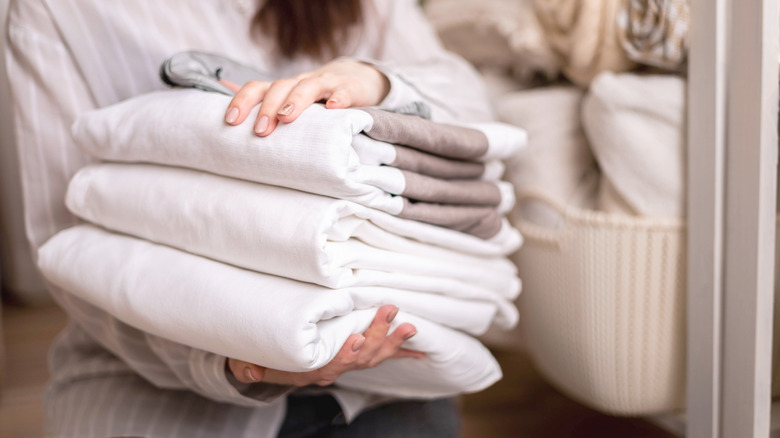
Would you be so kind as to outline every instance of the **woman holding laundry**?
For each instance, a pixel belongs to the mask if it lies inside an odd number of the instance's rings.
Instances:
[[[217,53],[282,79],[241,84],[226,83],[238,93],[225,110],[225,123],[236,125],[244,121],[253,108],[260,105],[253,127],[258,136],[270,136],[280,123],[292,123],[308,106],[321,101],[328,108],[375,106],[393,110],[423,101],[430,109],[433,120],[485,121],[491,117],[484,90],[474,71],[461,60],[443,50],[414,0],[247,0],[191,2],[184,0],[121,2],[109,5],[99,0],[83,0],[68,3],[39,0],[12,0],[9,15],[9,73],[15,109],[16,133],[22,168],[27,234],[35,250],[57,232],[78,223],[62,202],[69,177],[92,160],[75,146],[68,132],[78,114],[165,87],[158,77],[159,62],[172,54],[193,49]],[[416,328],[408,323],[388,330],[398,308],[382,306],[366,332],[353,334],[328,366],[308,373],[289,373],[216,355],[137,330],[55,285],[49,286],[54,299],[67,311],[71,321],[52,347],[50,358],[51,380],[45,398],[46,431],[49,436],[270,437],[332,436],[337,437],[445,437],[458,435],[458,418],[450,399],[425,402],[393,400],[332,385],[341,374],[390,360],[424,360],[421,353],[404,349],[401,344],[415,334]]]

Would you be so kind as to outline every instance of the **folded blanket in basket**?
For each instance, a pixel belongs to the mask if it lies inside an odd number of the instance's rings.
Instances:
[[[615,74],[607,72],[596,77],[582,104],[582,123],[602,173],[598,198],[599,209],[611,212],[659,217],[681,217],[685,215],[686,197],[685,183],[686,157],[685,109],[686,105],[686,79],[673,75],[659,75]]]
[[[142,330],[197,348],[282,370],[301,371],[319,368],[331,360],[350,334],[365,331],[378,305],[395,304],[401,309],[394,323],[411,322],[419,332],[404,346],[426,352],[424,360],[403,359],[386,361],[379,367],[347,374],[339,380],[340,384],[378,393],[403,396],[438,397],[483,389],[500,378],[500,369],[490,354],[478,341],[463,333],[432,321],[476,333],[491,323],[490,305],[438,295],[384,288],[356,288],[336,290],[245,270],[135,238],[110,233],[88,225],[80,225],[58,233],[39,249],[39,265],[48,280],[110,313],[121,320]]]
[[[364,164],[352,144],[355,137],[366,134],[377,140],[405,145],[425,153],[456,160],[489,161],[509,156],[525,144],[525,133],[521,129],[498,123],[480,123],[470,127],[439,124],[418,117],[368,109],[328,110],[317,104],[303,112],[295,122],[278,126],[271,136],[260,138],[251,129],[254,113],[239,128],[224,124],[224,111],[229,101],[227,96],[193,90],[169,90],[140,96],[81,116],[74,125],[73,134],[77,143],[89,153],[103,159],[115,161],[140,161],[194,168],[224,175],[350,200],[403,217],[449,227],[485,238],[496,235],[501,229],[501,213],[511,210],[514,200],[511,184],[481,179],[462,179],[450,180],[422,174],[386,165]]]
[[[66,202],[72,213],[98,225],[256,271],[337,288],[352,286],[386,286],[414,290],[422,290],[466,298],[494,301],[510,315],[514,307],[508,300],[516,297],[519,287],[515,266],[504,257],[480,257],[403,237],[404,229],[396,227],[386,229],[354,214],[363,211],[363,216],[388,216],[388,223],[403,221],[423,234],[431,225],[400,219],[353,203],[294,190],[233,179],[199,171],[154,165],[113,163],[90,166],[78,171],[69,185]],[[444,229],[454,239],[464,236],[472,241],[485,242],[472,236]]]

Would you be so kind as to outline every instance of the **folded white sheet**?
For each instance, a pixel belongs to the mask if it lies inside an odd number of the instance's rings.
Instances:
[[[336,288],[355,286],[388,286],[411,290],[422,290],[465,298],[492,301],[503,310],[501,324],[513,325],[516,318],[511,300],[519,293],[520,285],[515,266],[505,257],[481,257],[413,240],[394,233],[405,231],[397,228],[384,229],[355,213],[369,209],[353,203],[294,190],[249,182],[193,170],[154,165],[113,163],[88,166],[72,177],[65,202],[73,213],[95,224],[252,270]],[[420,233],[432,226],[412,221],[408,226],[418,228]],[[454,240],[465,235],[447,229]],[[368,215],[390,215],[377,211],[367,211]],[[402,220],[391,216],[389,223]]]
[[[441,125],[410,116],[391,115],[378,110],[360,109],[329,110],[317,104],[304,111],[294,123],[280,125],[271,136],[260,138],[252,130],[253,112],[240,127],[231,127],[224,122],[224,113],[229,101],[229,96],[192,90],[169,90],[140,96],[81,116],[73,126],[73,137],[85,151],[99,158],[114,161],[140,161],[194,168],[228,176],[350,200],[397,215],[453,228],[485,238],[493,237],[501,231],[501,214],[510,210],[514,202],[513,191],[508,183],[473,179],[445,180],[386,165],[364,164],[352,145],[354,137],[366,133],[386,142],[392,138],[421,144],[411,146],[427,154],[452,153],[447,158],[494,161],[511,155],[525,145],[525,131],[500,123],[484,123],[467,128]],[[430,130],[438,135],[428,135],[414,130]],[[461,145],[445,143],[462,138]]]
[[[303,371],[319,368],[331,360],[350,334],[364,332],[379,305],[396,304],[401,310],[393,323],[411,322],[417,329],[417,335],[405,343],[405,347],[426,352],[426,359],[404,359],[387,361],[379,367],[347,374],[339,380],[339,384],[388,395],[424,397],[439,397],[484,389],[501,378],[500,369],[491,354],[473,337],[430,321],[437,321],[470,331],[490,323],[491,317],[485,305],[438,295],[379,288],[357,288],[334,290],[241,269],[135,238],[107,232],[90,225],[80,225],[58,233],[39,249],[39,266],[48,280],[137,328],[196,348],[282,370]]]

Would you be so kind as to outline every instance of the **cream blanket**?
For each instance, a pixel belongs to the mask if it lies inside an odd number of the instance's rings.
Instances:
[[[655,217],[681,217],[685,215],[686,195],[685,191],[686,147],[685,113],[686,107],[686,79],[671,75],[647,75],[603,73],[594,80],[590,91],[585,97],[582,108],[583,125],[602,173],[598,198],[599,209],[604,211]]]

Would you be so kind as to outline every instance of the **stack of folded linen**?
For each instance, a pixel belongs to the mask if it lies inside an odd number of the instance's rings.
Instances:
[[[260,138],[251,131],[252,115],[239,127],[227,126],[221,119],[230,97],[191,90],[176,90],[149,94],[85,114],[74,125],[73,133],[78,145],[104,162],[81,169],[70,182],[66,202],[73,213],[89,222],[61,232],[40,248],[39,264],[47,279],[140,329],[207,351],[287,371],[306,371],[323,366],[333,358],[350,334],[365,331],[379,305],[394,304],[401,309],[393,325],[411,321],[419,332],[404,346],[426,352],[425,360],[388,360],[376,368],[345,373],[337,384],[379,394],[428,398],[482,390],[502,376],[493,356],[472,336],[484,333],[491,325],[507,329],[517,323],[517,311],[512,302],[521,289],[514,265],[505,257],[518,248],[522,239],[503,217],[514,202],[512,186],[500,180],[502,160],[526,144],[523,130],[496,123],[462,126],[439,124],[413,116],[368,109],[327,110],[315,104],[290,125],[280,125],[271,136]]]

